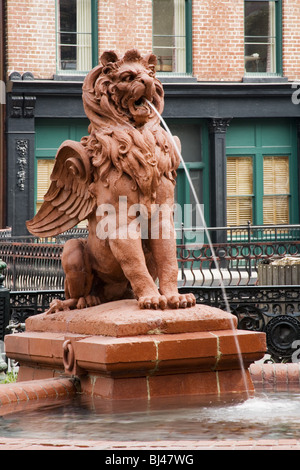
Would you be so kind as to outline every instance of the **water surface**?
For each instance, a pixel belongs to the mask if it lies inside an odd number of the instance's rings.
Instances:
[[[30,409],[0,417],[0,437],[97,440],[118,441],[198,440],[232,439],[236,440],[253,439],[300,439],[300,394],[282,393],[258,394],[251,398],[231,397],[219,399],[213,398],[194,398],[160,399],[149,404],[141,400],[127,401],[112,404],[106,400],[94,399],[84,396],[78,396],[66,403],[48,402],[36,409]]]

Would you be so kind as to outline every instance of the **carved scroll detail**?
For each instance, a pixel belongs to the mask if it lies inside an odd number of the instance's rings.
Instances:
[[[18,139],[16,141],[17,163],[17,186],[21,192],[25,190],[25,183],[28,163],[28,159],[29,141],[24,139]]]

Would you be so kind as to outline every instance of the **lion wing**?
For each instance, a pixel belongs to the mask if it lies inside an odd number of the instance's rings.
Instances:
[[[28,231],[34,235],[42,237],[54,236],[74,227],[81,221],[86,219],[93,211],[96,205],[96,200],[89,190],[89,187],[92,182],[92,167],[88,156],[82,144],[74,141],[69,140],[64,142],[58,150],[55,161],[54,167],[50,178],[51,182],[50,186],[44,197],[44,201],[40,209],[33,219],[26,223]]]

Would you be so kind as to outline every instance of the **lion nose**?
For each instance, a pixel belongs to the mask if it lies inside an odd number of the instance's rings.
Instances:
[[[153,78],[148,76],[149,75],[143,75],[141,78],[141,83],[144,85],[145,89],[145,97],[148,99],[150,99],[152,95],[153,86],[154,82]]]

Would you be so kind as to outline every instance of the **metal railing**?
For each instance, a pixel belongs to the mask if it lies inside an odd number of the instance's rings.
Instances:
[[[180,270],[179,281],[179,286],[219,286],[223,283],[225,285],[256,285],[258,281],[259,264],[265,263],[288,256],[296,257],[300,256],[300,225],[254,226],[249,224],[245,226],[208,228],[209,238],[213,241],[212,246],[207,242],[207,234],[202,228],[198,229],[182,227],[180,231],[180,240],[177,245],[177,256]],[[189,241],[185,239],[187,233]],[[213,240],[224,240],[217,242]]]
[[[177,256],[179,269],[178,282],[179,286],[218,286],[222,283],[227,286],[254,285],[258,283],[258,268],[261,263],[267,263],[275,258],[300,255],[300,225],[282,226],[248,226],[232,227],[208,228],[211,240],[223,238],[225,242],[213,242],[212,247],[207,243],[206,235],[203,229],[187,228],[183,227],[177,231]],[[70,238],[87,237],[87,231],[83,229],[75,229],[51,239],[41,239],[37,237],[10,237],[0,238],[0,256],[7,265],[4,284],[7,288],[15,291],[63,289],[64,277],[60,258],[65,241]]]
[[[295,285],[262,285],[258,281],[258,268],[277,258],[289,256],[300,257],[300,225],[286,226],[248,226],[234,227],[208,228],[208,233],[213,242],[212,248],[207,242],[203,228],[198,229],[181,227],[177,232],[177,254],[179,269],[178,285],[181,292],[189,291],[195,294],[197,303],[225,309],[223,294],[220,284],[224,283],[228,303],[231,311],[238,319],[238,327],[242,329],[266,332],[268,352],[273,361],[292,361],[293,341],[300,341],[300,298],[299,281],[294,282]],[[74,230],[55,238],[47,239],[39,239],[35,237],[0,237],[0,256],[7,264],[4,285],[10,289],[10,318],[14,324],[22,324],[27,317],[45,311],[54,298],[64,298],[63,284],[64,278],[60,258],[66,238],[86,237],[87,231]],[[283,335],[278,335],[278,331],[284,331]]]

